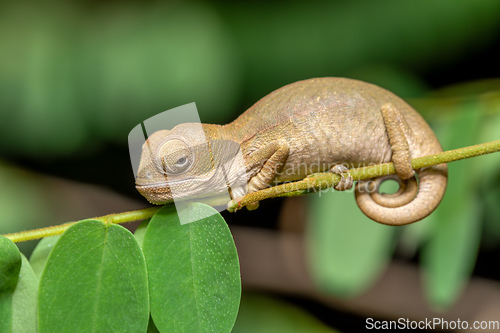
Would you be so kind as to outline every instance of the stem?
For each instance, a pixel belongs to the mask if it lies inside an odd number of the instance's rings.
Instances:
[[[55,226],[48,227],[14,233],[3,235],[5,237],[9,239],[15,243],[38,239],[61,234],[72,225],[80,221],[74,221]],[[128,212],[105,215],[100,217],[91,218],[92,220],[96,220],[108,223],[113,223],[117,224],[150,218],[162,207],[152,207]]]
[[[251,203],[274,197],[283,197],[304,195],[314,191],[322,190],[336,185],[340,180],[341,176],[328,172],[326,173],[320,173],[311,175],[300,181],[282,184],[256,192],[248,194],[237,202],[233,200],[228,204],[228,211],[234,211],[243,207]],[[411,163],[413,169],[418,169],[443,163],[447,163],[463,159],[469,158],[500,151],[500,140],[467,147],[428,156],[412,159]],[[20,242],[38,239],[45,237],[61,234],[68,228],[76,222],[70,222],[61,225],[3,235],[16,243]],[[153,216],[161,207],[152,207],[139,210],[114,214],[93,218],[93,219],[108,223],[122,223],[145,219]],[[348,170],[354,180],[364,180],[396,173],[393,163],[385,163],[376,165]]]
[[[337,185],[341,178],[340,175],[329,173],[320,173],[309,176],[300,181],[283,184],[248,194],[238,201],[232,200],[227,207],[230,212],[235,211],[251,203],[274,197],[281,197],[300,196],[315,191],[323,190],[330,187]],[[448,151],[411,160],[412,168],[418,169],[443,163],[447,163],[500,151],[500,140],[490,142]],[[396,173],[392,162],[348,170],[354,181],[364,180]]]

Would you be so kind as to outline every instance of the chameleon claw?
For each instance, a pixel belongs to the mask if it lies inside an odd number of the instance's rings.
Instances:
[[[334,166],[329,170],[333,173],[341,176],[341,179],[339,183],[333,188],[338,191],[343,191],[351,189],[353,185],[353,178],[350,174],[347,167],[342,164],[338,164]],[[346,173],[347,177],[343,174]]]

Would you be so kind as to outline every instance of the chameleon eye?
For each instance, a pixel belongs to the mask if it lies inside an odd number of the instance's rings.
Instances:
[[[179,139],[171,139],[164,142],[161,146],[158,152],[157,156],[159,160],[160,171],[167,174],[180,174],[188,170],[191,165],[193,161],[193,157],[190,149],[187,144],[183,141]]]
[[[187,162],[188,161],[186,157],[183,157],[178,160],[177,161],[175,164],[176,166],[180,167],[184,166]]]

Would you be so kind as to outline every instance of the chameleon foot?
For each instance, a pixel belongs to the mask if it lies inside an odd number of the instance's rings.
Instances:
[[[330,169],[330,172],[337,174],[341,176],[341,180],[340,181],[334,188],[335,190],[340,191],[348,190],[352,188],[353,184],[353,177],[349,174],[348,169],[345,165],[341,164],[337,164]],[[347,177],[344,176],[344,173],[347,173]]]

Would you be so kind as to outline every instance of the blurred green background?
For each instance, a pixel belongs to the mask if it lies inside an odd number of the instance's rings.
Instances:
[[[141,121],[163,111],[187,103],[196,102],[202,122],[226,124],[270,91],[295,81],[318,76],[340,76],[356,78],[381,85],[408,100],[432,125],[445,150],[500,139],[500,79],[500,2],[496,0],[470,1],[451,0],[408,2],[394,0],[318,1],[213,1],[54,1],[0,1],[0,233],[13,232],[147,205],[136,191],[127,148],[127,133]],[[387,267],[396,261],[420,266],[424,296],[430,309],[449,309],[458,304],[470,278],[483,277],[500,286],[498,259],[500,252],[500,154],[451,164],[449,188],[441,208],[424,221],[401,229],[379,225],[365,218],[356,208],[352,194],[329,193],[320,199],[310,198],[303,222],[307,220],[304,233],[309,241],[309,267],[315,284],[331,298],[350,299],[369,291]],[[252,226],[285,232],[278,224],[277,217],[285,201],[277,200],[263,204],[259,211],[224,215],[231,224]],[[355,317],[342,320],[335,307],[326,309],[301,298],[292,302],[338,329],[359,328],[365,316],[352,309]],[[22,244],[23,251],[30,252],[34,244]],[[118,192],[128,204],[115,198]]]

